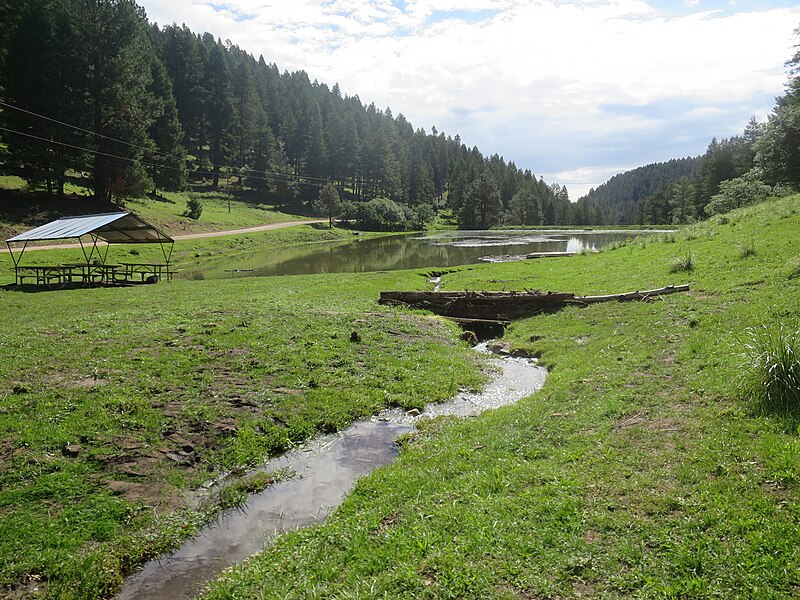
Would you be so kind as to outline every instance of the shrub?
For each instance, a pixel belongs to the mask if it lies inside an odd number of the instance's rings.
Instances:
[[[732,210],[764,201],[772,192],[771,188],[762,181],[763,173],[755,167],[740,177],[720,182],[719,193],[713,196],[704,210],[709,215],[725,213]]]
[[[749,329],[745,348],[751,364],[753,393],[755,400],[767,409],[784,413],[797,414],[800,410],[800,328],[796,325],[792,326],[782,323],[766,325]]]
[[[413,228],[415,216],[412,210],[408,207],[397,203],[387,198],[379,198],[355,205],[355,218],[359,228],[372,231],[403,231]]]

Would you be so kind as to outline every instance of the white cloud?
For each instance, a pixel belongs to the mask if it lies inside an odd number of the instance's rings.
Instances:
[[[726,136],[742,130],[751,114],[765,115],[786,79],[782,64],[792,53],[792,31],[800,19],[800,2],[781,8],[729,14],[705,11],[697,0],[685,0],[683,14],[666,17],[650,2],[639,0],[408,0],[401,10],[389,0],[294,0],[142,0],[152,21],[185,23],[196,32],[207,31],[287,70],[304,69],[312,79],[339,84],[344,92],[406,116],[415,126],[460,134],[465,144],[478,145],[485,154],[497,153],[521,167],[556,174],[592,166],[599,177],[610,168],[605,165],[638,164],[701,153],[712,136]]]

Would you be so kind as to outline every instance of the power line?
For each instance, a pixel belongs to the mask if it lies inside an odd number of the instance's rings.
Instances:
[[[34,139],[46,143],[58,145],[93,154],[130,162],[138,163],[145,166],[176,171],[180,171],[179,167],[172,167],[168,165],[161,165],[130,157],[125,157],[83,147],[56,140],[47,139],[33,134],[17,131],[0,125],[0,130],[10,133]],[[300,175],[294,175],[276,172],[266,172],[265,170],[264,175],[270,175],[270,177],[263,177],[248,175],[247,178],[269,182],[276,180],[281,181],[290,182],[294,179],[314,180],[327,182],[327,180]],[[199,171],[192,171],[193,174],[212,177],[216,176],[221,177],[236,176],[239,174],[233,173],[225,173],[217,171]],[[247,172],[258,173],[258,171],[251,171],[247,170]],[[172,155],[166,155],[175,158],[179,158]]]
[[[176,160],[185,160],[184,157],[141,146],[99,133],[16,106],[0,100],[0,105],[9,108],[77,130],[88,134],[106,139],[134,148]],[[328,183],[329,179],[300,175],[291,175],[275,171],[259,171],[241,168],[246,173],[260,173],[273,176],[277,178],[282,177],[291,182],[291,178],[302,179],[312,182]],[[142,164],[164,169],[180,170],[176,168],[149,163],[139,160],[116,156],[101,152],[72,146],[72,147],[93,153],[126,160],[136,160]],[[26,135],[47,142],[52,141],[29,134],[3,129],[22,135]],[[224,176],[222,173],[194,171],[195,174]],[[262,177],[247,175],[251,179],[270,181]],[[68,146],[70,145],[59,142],[53,142]]]
[[[64,126],[95,136],[126,145],[138,149],[153,153],[159,154],[166,157],[177,158],[179,157],[150,148],[141,146],[99,133],[68,123],[22,108],[18,106],[12,105],[0,100],[0,106],[2,106],[13,109],[38,118],[44,119],[57,124]]]

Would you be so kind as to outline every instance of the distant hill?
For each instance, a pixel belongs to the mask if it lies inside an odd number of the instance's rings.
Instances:
[[[652,163],[614,176],[608,181],[578,200],[581,212],[590,212],[595,215],[596,224],[623,225],[635,223],[636,209],[638,201],[655,193],[659,186],[674,182],[684,177],[693,177],[700,168],[702,156],[673,159],[666,162]]]

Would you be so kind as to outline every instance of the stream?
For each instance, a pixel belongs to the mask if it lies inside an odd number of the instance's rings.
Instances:
[[[359,478],[393,461],[399,452],[396,442],[401,435],[415,430],[414,423],[418,420],[442,415],[475,416],[484,411],[515,403],[542,387],[547,371],[533,359],[504,356],[491,359],[498,369],[498,375],[479,393],[462,392],[447,402],[427,405],[422,412],[387,409],[369,420],[357,422],[341,432],[323,436],[268,462],[261,470],[268,472],[290,470],[296,476],[280,480],[262,492],[251,496],[243,507],[224,514],[173,554],[148,562],[142,571],[128,578],[117,600],[135,599],[174,600],[192,597],[202,590],[206,581],[215,577],[223,570],[259,552],[279,534],[320,522],[342,503]],[[481,343],[475,349],[481,352],[489,352],[487,343]]]

